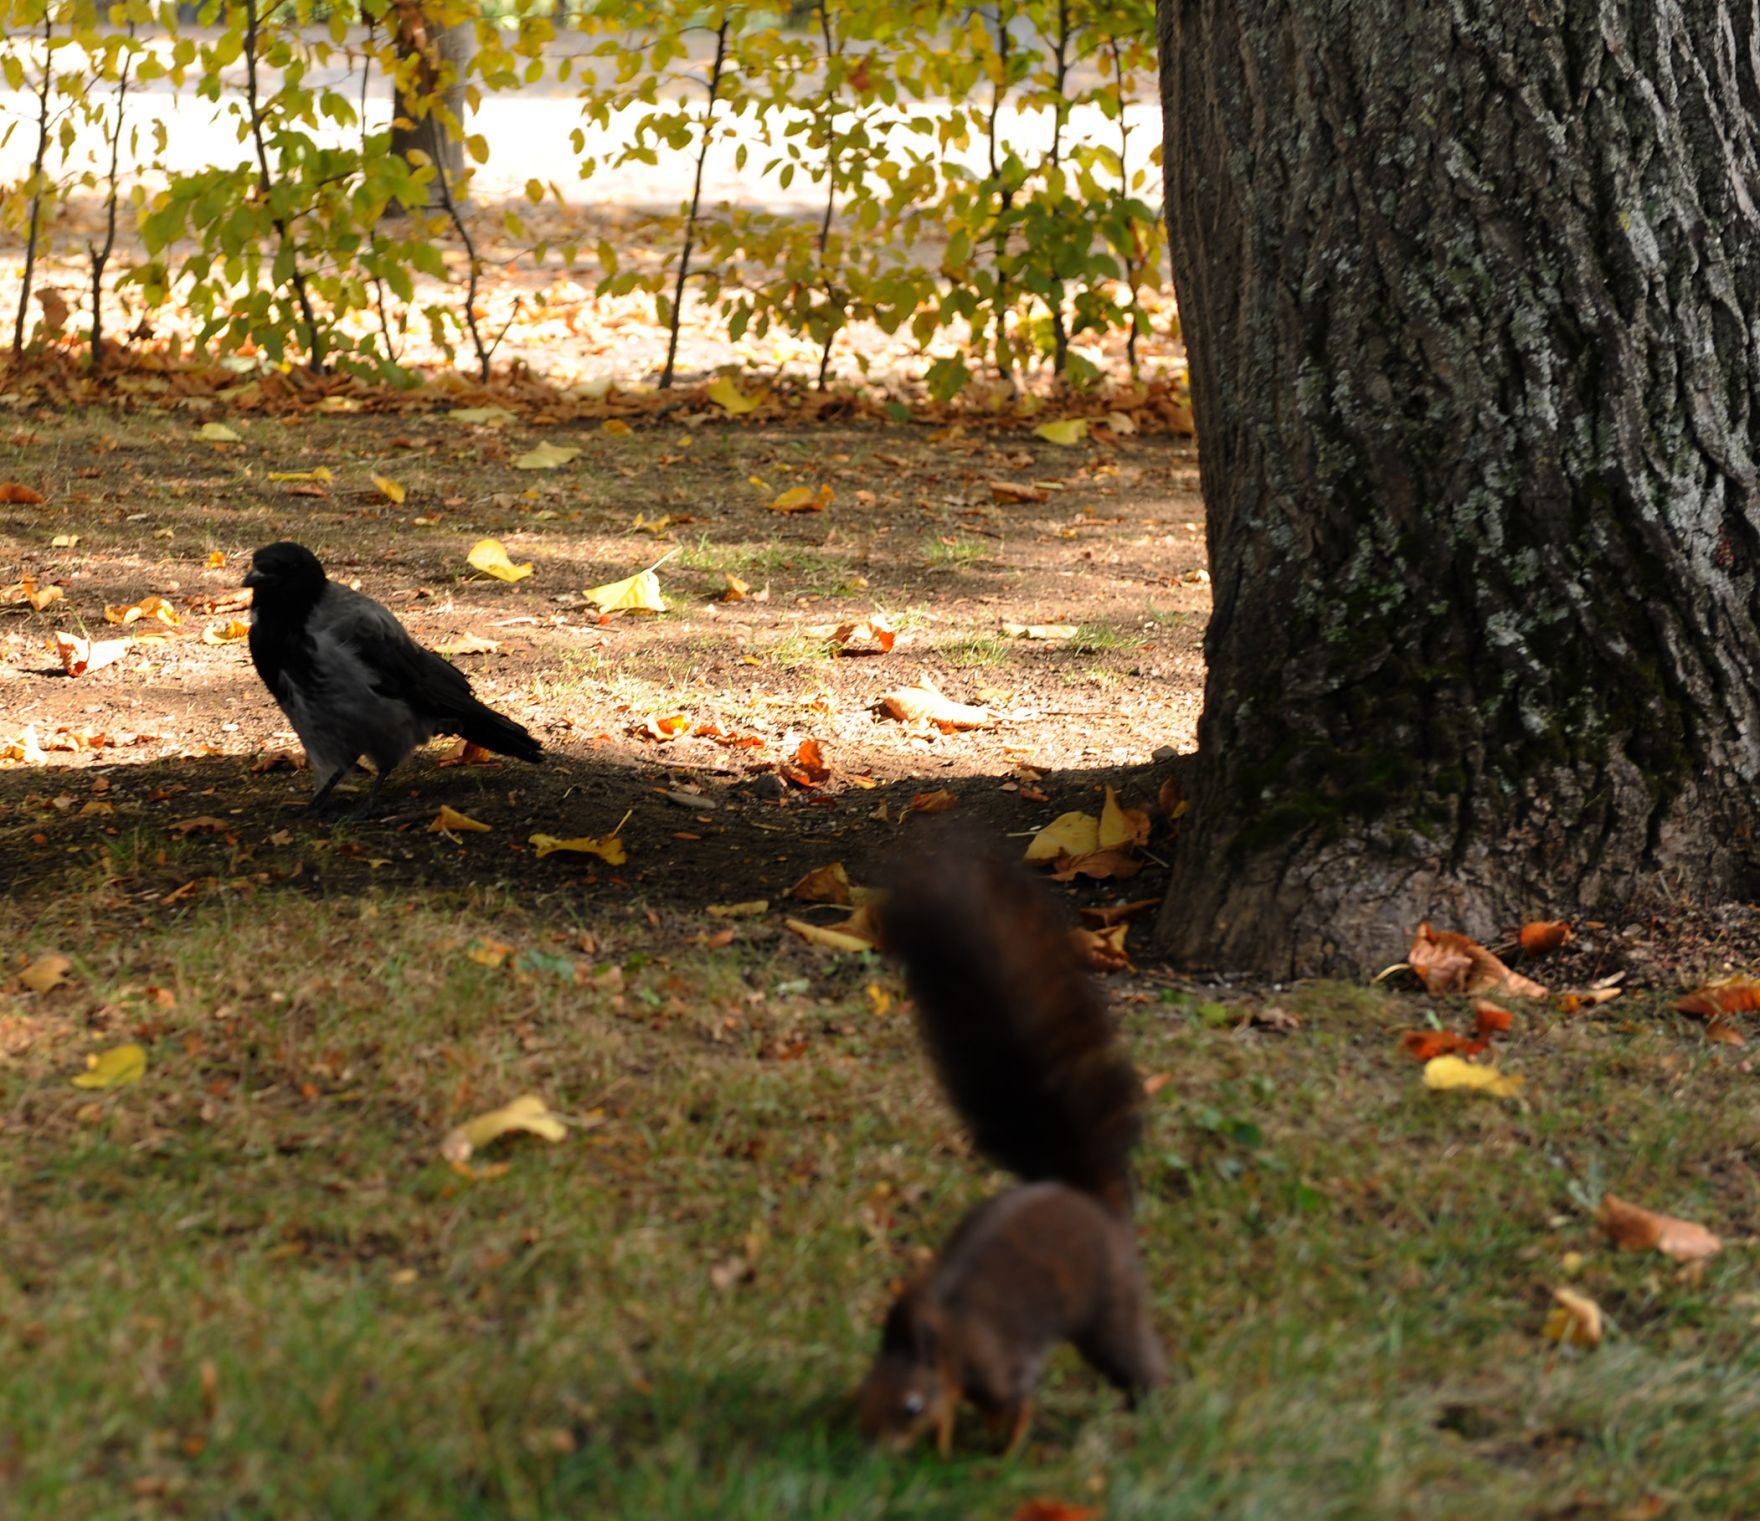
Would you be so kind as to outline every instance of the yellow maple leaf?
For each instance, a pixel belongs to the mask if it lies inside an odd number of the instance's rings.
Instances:
[[[515,582],[533,574],[533,564],[517,565],[511,562],[505,547],[499,540],[486,538],[477,542],[467,556],[467,563],[474,569],[504,582]]]
[[[391,478],[374,473],[370,478],[374,486],[388,499],[395,504],[402,504],[407,496],[405,487]]]
[[[584,594],[587,600],[595,604],[601,612],[665,612],[666,608],[657,575],[651,569],[623,579],[588,589]]]
[[[443,833],[472,832],[490,832],[492,826],[473,819],[455,810],[448,805],[441,805],[435,819],[428,827],[427,832]]]
[[[555,445],[545,440],[512,461],[513,468],[525,470],[544,470],[557,469],[578,457],[581,452],[580,447]]]
[[[1033,431],[1037,437],[1059,446],[1072,446],[1084,438],[1089,430],[1086,419],[1065,419],[1038,424]]]
[[[88,1070],[71,1078],[73,1086],[89,1089],[109,1089],[139,1081],[146,1071],[147,1061],[145,1048],[137,1043],[128,1043],[87,1057]]]
[[[540,858],[559,852],[567,852],[596,855],[612,865],[623,865],[627,859],[627,852],[622,840],[615,834],[602,837],[585,836],[563,839],[544,833],[533,833],[528,840]]]
[[[1482,1092],[1495,1097],[1514,1097],[1525,1082],[1522,1076],[1504,1074],[1492,1066],[1474,1063],[1455,1055],[1442,1055],[1434,1058],[1425,1064],[1424,1081],[1426,1088],[1437,1091],[1458,1090]]]
[[[732,380],[726,377],[721,377],[709,385],[706,393],[709,400],[722,408],[730,415],[741,415],[752,411],[761,405],[766,395],[762,392],[749,396],[741,392]]]
[[[549,1110],[543,1099],[528,1093],[497,1109],[477,1116],[450,1130],[441,1143],[441,1153],[447,1161],[458,1164],[468,1161],[473,1152],[510,1133],[532,1134],[552,1143],[560,1142],[566,1136],[566,1128]]]
[[[18,973],[18,982],[27,989],[40,994],[48,992],[65,980],[73,965],[72,961],[66,956],[52,953],[37,958]]]
[[[1061,855],[1076,857],[1088,855],[1099,849],[1100,821],[1093,816],[1079,812],[1065,812],[1038,832],[1027,846],[1025,859],[1030,862],[1054,861]]]

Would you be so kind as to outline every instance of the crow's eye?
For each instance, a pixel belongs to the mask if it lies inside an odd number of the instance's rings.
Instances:
[[[918,1392],[912,1392],[905,1397],[902,1403],[902,1408],[905,1414],[913,1417],[922,1413],[925,1403],[923,1395]]]

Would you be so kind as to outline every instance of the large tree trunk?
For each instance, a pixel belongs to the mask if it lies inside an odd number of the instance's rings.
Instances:
[[[1175,956],[1284,974],[1395,961],[1422,916],[1484,936],[1528,913],[1619,903],[1658,875],[1688,890],[1740,890],[1755,863],[1754,792],[1760,757],[1759,536],[1753,451],[1760,358],[1759,12],[1734,0],[1349,0],[1160,0],[1167,210],[1199,432],[1215,605],[1190,811],[1159,933]]]
[[[467,74],[476,51],[475,22],[468,20],[447,26],[435,26],[420,2],[395,7],[397,49],[401,60],[412,67],[411,89],[396,92],[390,150],[408,160],[415,151],[425,155],[445,181],[436,180],[429,188],[428,209],[444,208],[449,198],[460,205],[468,199],[467,187],[459,182],[466,167],[463,138],[468,107]],[[452,125],[430,109],[433,97],[438,97],[457,125]],[[403,209],[393,204],[388,214],[400,215]]]

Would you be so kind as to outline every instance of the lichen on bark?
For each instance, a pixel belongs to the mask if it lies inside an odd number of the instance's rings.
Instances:
[[[1525,912],[1617,902],[1663,870],[1711,890],[1739,886],[1755,862],[1749,803],[1760,764],[1760,533],[1751,442],[1760,369],[1760,162],[1756,134],[1760,14],[1714,0],[1620,4],[1278,0],[1160,0],[1168,218],[1200,439],[1215,601],[1200,748],[1160,937],[1177,956],[1283,973],[1385,962],[1425,914],[1486,935]]]

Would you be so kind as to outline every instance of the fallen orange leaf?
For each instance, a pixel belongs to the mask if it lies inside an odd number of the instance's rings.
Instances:
[[[1449,1030],[1410,1030],[1402,1033],[1400,1039],[1401,1048],[1416,1060],[1426,1063],[1441,1055],[1454,1054],[1470,1056],[1486,1050],[1487,1042],[1483,1039],[1470,1038]]]
[[[1675,1012],[1709,1019],[1722,1015],[1760,1010],[1760,980],[1743,974],[1709,983],[1673,1004]]]
[[[1713,1255],[1721,1249],[1722,1243],[1718,1237],[1700,1225],[1646,1209],[1605,1194],[1596,1217],[1621,1250],[1658,1250],[1680,1261],[1694,1261]]]
[[[36,491],[17,482],[0,482],[0,503],[12,505],[39,505],[46,499]]]
[[[1455,932],[1433,930],[1427,921],[1419,925],[1406,960],[1431,994],[1465,993],[1470,994],[1498,990],[1512,996],[1544,998],[1548,992],[1543,986],[1514,972],[1489,951],[1466,936]]]
[[[1476,999],[1473,1004],[1476,1021],[1476,1033],[1483,1038],[1493,1034],[1509,1032],[1513,1025],[1513,1014],[1495,1003],[1482,999]]]
[[[1534,921],[1524,924],[1519,931],[1519,942],[1524,953],[1531,955],[1544,954],[1560,948],[1569,943],[1572,938],[1572,931],[1567,921]]]

